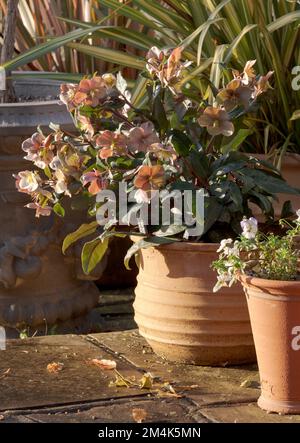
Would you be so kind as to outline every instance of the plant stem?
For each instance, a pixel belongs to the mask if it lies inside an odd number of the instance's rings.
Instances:
[[[5,22],[4,31],[3,44],[1,52],[1,57],[0,61],[1,65],[13,58],[14,51],[15,37],[17,18],[17,13],[19,0],[8,0],[7,5],[7,14]],[[11,102],[16,101],[13,85],[10,78],[6,83],[6,91],[0,91],[0,102],[4,102],[11,101]],[[7,72],[6,75],[10,77],[10,72]]]

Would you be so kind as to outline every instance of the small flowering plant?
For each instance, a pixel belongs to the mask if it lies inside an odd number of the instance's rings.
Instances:
[[[176,241],[219,241],[221,233],[227,232],[234,237],[240,233],[239,221],[243,214],[251,216],[251,202],[260,207],[266,218],[274,218],[272,200],[277,192],[299,193],[285,182],[278,171],[269,164],[241,153],[237,150],[250,132],[242,126],[242,115],[256,110],[262,95],[270,86],[271,71],[263,77],[254,72],[255,61],[247,62],[243,73],[228,70],[227,77],[231,80],[220,89],[209,83],[208,93],[202,96],[197,88],[197,78],[188,79],[191,62],[184,60],[184,49],[180,47],[165,51],[154,47],[148,51],[143,81],[145,94],[139,101],[139,84],[132,93],[122,75],[104,74],[82,79],[79,84],[62,84],[60,98],[72,115],[77,132],[70,133],[51,123],[50,135],[44,135],[40,129],[21,145],[27,159],[35,166],[16,175],[16,185],[19,191],[27,194],[33,201],[26,206],[35,209],[37,217],[46,216],[53,212],[64,217],[67,198],[72,200],[72,207],[85,207],[92,220],[67,237],[64,244],[64,251],[79,238],[95,236],[83,248],[82,258],[84,271],[89,273],[107,250],[110,237],[137,234],[143,238],[128,252],[127,260],[141,247]],[[129,209],[121,216],[119,206],[113,210],[110,219],[100,226],[97,215],[110,213],[109,204],[98,196],[111,192],[120,200],[119,193],[120,185],[125,185]],[[148,224],[136,217],[137,212],[151,213],[150,205],[159,193],[160,197],[158,205],[159,214],[163,213],[163,203],[170,202],[170,216],[167,223],[160,218]],[[174,197],[179,191],[183,194],[190,192],[191,197],[186,203],[185,212],[186,218],[178,220],[181,212],[174,204]],[[204,216],[199,218],[196,208],[198,190],[204,199]],[[192,223],[201,225],[201,232],[191,234],[190,227]]]
[[[217,282],[214,288],[214,293],[223,287],[231,287],[238,279],[241,273],[254,276],[265,279],[287,281],[298,279],[298,260],[300,255],[300,251],[295,246],[295,238],[300,235],[300,209],[297,214],[298,217],[293,224],[283,219],[279,221],[280,227],[286,231],[285,235],[276,235],[272,233],[267,234],[259,232],[257,220],[252,217],[248,219],[244,218],[241,222],[242,234],[235,240],[230,238],[222,240],[218,252],[220,258],[213,263],[213,268],[217,271],[218,275]]]

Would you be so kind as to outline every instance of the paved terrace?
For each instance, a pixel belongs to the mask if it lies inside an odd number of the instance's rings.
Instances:
[[[125,422],[134,422],[133,410],[138,409],[146,416],[145,422],[184,423],[227,422],[233,423],[252,422],[300,422],[300,416],[281,416],[274,414],[268,414],[256,407],[256,401],[259,395],[259,379],[256,365],[237,367],[227,367],[219,368],[186,366],[170,363],[156,356],[137,331],[131,330],[74,335],[68,334],[29,338],[24,340],[14,339],[8,341],[7,351],[0,351],[0,423],[13,422],[97,422],[102,423]],[[91,316],[104,331],[121,328],[126,329],[133,327],[131,300],[132,295],[120,296],[106,294],[105,299]],[[116,361],[116,370],[102,369],[91,362],[95,359],[104,359]],[[47,366],[53,362],[62,363],[62,370],[55,373],[48,372]],[[154,379],[151,385],[151,378],[143,375],[150,372]],[[141,378],[145,386],[141,388]]]

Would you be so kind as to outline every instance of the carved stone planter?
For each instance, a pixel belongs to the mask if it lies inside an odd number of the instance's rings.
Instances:
[[[17,192],[12,175],[23,169],[29,169],[30,164],[22,158],[24,154],[21,150],[21,143],[35,131],[38,125],[48,126],[51,121],[65,127],[71,126],[72,122],[64,106],[59,105],[57,100],[41,101],[41,97],[55,97],[59,89],[59,82],[35,79],[33,80],[21,80],[16,82],[16,93],[23,96],[37,97],[37,101],[0,105],[0,269],[0,325],[14,327],[21,323],[31,326],[35,326],[45,323],[50,325],[82,314],[97,304],[99,293],[93,282],[77,280],[75,257],[64,257],[61,252],[62,233],[51,217],[38,219],[34,218],[34,212],[24,207],[26,196]],[[69,232],[75,227],[70,225]]]

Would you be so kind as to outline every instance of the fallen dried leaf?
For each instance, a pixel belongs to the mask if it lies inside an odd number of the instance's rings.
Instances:
[[[154,379],[151,373],[149,372],[148,372],[144,374],[140,381],[140,388],[143,389],[152,389],[153,385],[153,379]]]
[[[3,416],[5,415],[0,415],[0,421],[3,421],[5,417]]]
[[[57,373],[63,370],[64,364],[59,362],[52,362],[47,365],[47,371],[50,373]]]
[[[1,379],[5,378],[10,372],[11,370],[9,367],[7,370],[3,372],[0,376],[0,380]]]
[[[121,377],[117,375],[115,380],[114,381],[110,381],[109,386],[110,387],[127,387],[127,389],[130,385],[127,380],[122,377]]]
[[[116,362],[112,360],[108,360],[104,359],[100,360],[95,358],[95,359],[90,360],[89,363],[93,365],[102,368],[100,369],[111,370],[116,369],[117,365]]]
[[[138,423],[142,423],[146,418],[147,416],[147,412],[144,410],[146,409],[136,408],[132,410],[132,414],[134,421]]]
[[[163,386],[163,390],[164,388],[167,392],[168,391],[173,394],[177,394],[176,393],[173,387],[169,383],[165,382]]]
[[[240,385],[240,387],[249,388],[259,389],[260,385],[257,381],[253,380],[252,380],[247,379],[243,381]]]

